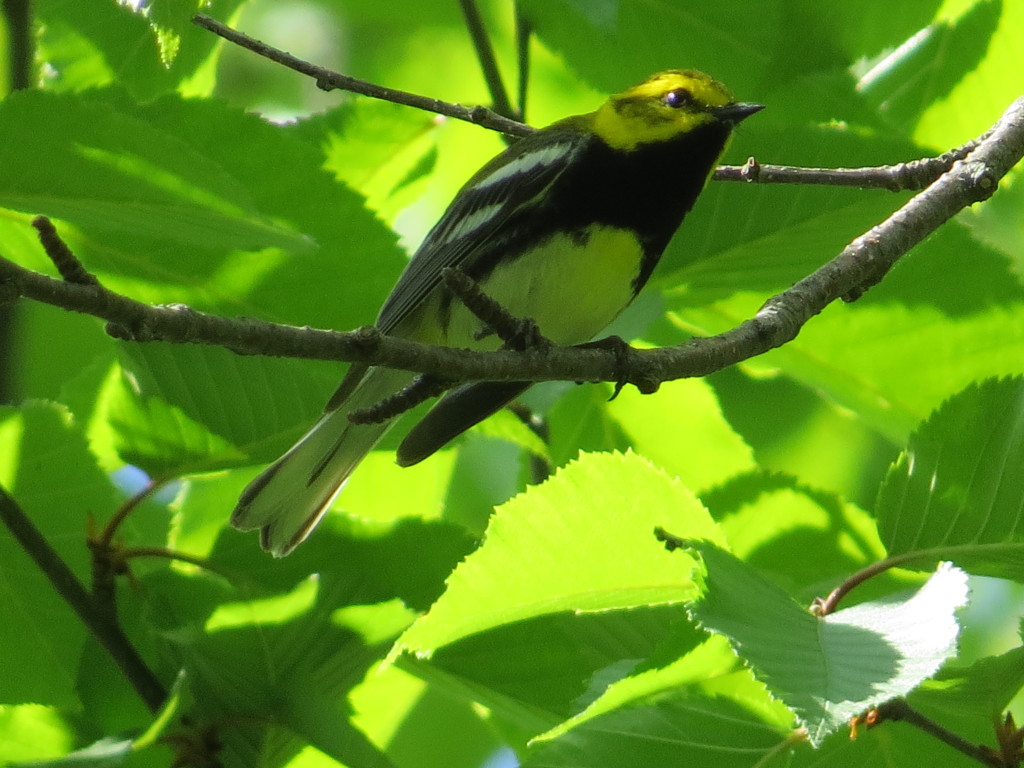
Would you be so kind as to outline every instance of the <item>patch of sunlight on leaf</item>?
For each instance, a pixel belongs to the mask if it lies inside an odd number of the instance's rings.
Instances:
[[[976,574],[1024,579],[1024,514],[1020,500],[1024,495],[1024,478],[1018,468],[1024,463],[1024,379],[1016,377],[973,384],[947,401],[912,434],[906,449],[893,463],[880,490],[876,511],[884,540],[893,556],[922,550],[928,559],[951,559]]]
[[[312,575],[298,583],[289,594],[242,602],[221,604],[208,618],[205,625],[205,631],[210,634],[221,630],[254,625],[266,625],[283,624],[308,612],[316,602],[319,591],[319,580],[316,575]]]
[[[764,685],[747,669],[737,669],[737,658],[724,637],[714,635],[686,654],[665,666],[643,669],[613,682],[607,687],[603,694],[578,714],[531,740],[531,744],[551,740],[592,719],[617,710],[648,697],[689,687],[707,693],[706,687],[710,685],[734,698],[743,698],[754,708],[781,727],[792,727],[792,715],[781,702],[772,699]]]
[[[332,507],[348,514],[371,520],[388,521],[409,517],[431,520],[441,519],[444,512],[444,501],[448,491],[458,452],[454,450],[442,450],[417,465],[404,468],[396,465],[393,451],[380,450],[369,453],[363,460]]]
[[[908,597],[865,602],[818,619],[745,563],[703,541],[692,545],[705,562],[705,595],[691,607],[692,616],[710,631],[724,634],[774,695],[785,702],[807,729],[809,739],[814,745],[866,709],[910,692],[955,654],[959,626],[953,613],[967,601],[967,574],[944,562],[922,588]]]
[[[654,527],[665,526],[722,543],[722,534],[701,504],[686,487],[634,453],[583,454],[541,485],[531,487],[496,510],[490,521],[483,545],[460,564],[448,579],[446,593],[402,637],[394,648],[428,656],[438,648],[489,629],[535,617],[564,612],[599,611],[679,602],[695,596],[689,559],[666,552],[653,536]]]
[[[754,469],[756,465],[750,448],[725,419],[713,389],[702,379],[684,379],[663,383],[655,395],[643,395],[636,388],[628,387],[621,392],[609,412],[631,439],[634,449],[667,471],[677,475],[690,488],[697,492],[721,483],[734,475]]]
[[[408,713],[416,706],[427,686],[424,681],[393,665],[373,668],[363,681],[350,693],[349,700],[354,711],[353,724],[365,733],[377,744],[388,744],[400,731]]]
[[[1024,26],[1024,4],[1017,2],[998,3],[1000,13],[996,28],[979,63],[963,75],[948,94],[932,103],[921,115],[914,132],[914,139],[921,144],[944,149],[958,145],[987,129],[1021,93],[1019,78],[1008,77],[1008,73],[1024,71],[1024,53],[1020,44],[1020,31]],[[991,3],[970,3],[971,7],[982,5],[996,5]]]
[[[58,757],[69,751],[74,746],[74,736],[55,708],[32,704],[15,705],[0,705],[0,763],[6,765]]]
[[[401,599],[395,598],[386,602],[369,605],[353,605],[340,608],[331,613],[330,622],[334,625],[359,634],[367,645],[377,644],[394,637],[413,622],[419,614],[405,606]]]

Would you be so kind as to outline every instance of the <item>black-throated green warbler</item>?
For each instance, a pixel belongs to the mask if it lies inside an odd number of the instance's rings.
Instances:
[[[698,71],[666,71],[612,97],[594,113],[566,118],[519,141],[484,166],[464,186],[412,258],[380,312],[376,326],[386,334],[429,344],[487,349],[500,343],[446,287],[441,276],[444,267],[456,266],[513,315],[534,320],[543,335],[561,346],[587,342],[609,324],[631,301],[646,282],[668,242],[695,201],[725,147],[734,125],[763,107],[735,101],[724,86]],[[322,417],[298,443],[247,486],[233,514],[231,523],[243,530],[260,528],[262,546],[279,557],[289,553],[313,529],[346,479],[387,430],[391,423],[355,424],[348,417],[409,386],[413,373],[357,364],[352,366]],[[509,402],[530,385],[518,382],[486,382],[464,385],[445,395],[410,432],[398,449],[397,460],[403,466],[416,463]]]

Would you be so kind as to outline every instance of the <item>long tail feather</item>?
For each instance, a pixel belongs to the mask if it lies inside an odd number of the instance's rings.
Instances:
[[[409,385],[413,375],[407,372],[373,368],[343,402],[327,413],[286,453],[252,481],[242,494],[231,518],[232,525],[241,530],[261,529],[261,546],[277,557],[287,555],[314,529],[353,470],[390,428],[392,421],[375,424],[354,424],[347,418],[353,411],[366,408]]]

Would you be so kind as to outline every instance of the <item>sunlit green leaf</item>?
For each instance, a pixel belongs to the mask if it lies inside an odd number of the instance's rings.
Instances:
[[[815,744],[868,708],[911,691],[954,654],[959,626],[952,613],[967,601],[966,574],[944,565],[921,590],[906,599],[862,603],[818,619],[740,561],[707,544],[696,544],[706,566],[706,593],[690,610],[706,629],[726,635],[772,692],[792,709],[807,729],[809,739]]]
[[[891,555],[901,555],[925,549],[927,558],[955,560],[976,573],[1024,579],[1024,517],[1021,513],[1024,479],[1019,469],[1024,463],[1024,381],[1018,377],[974,385],[947,402],[912,435],[909,445],[892,466],[880,491],[877,510],[883,537]]]

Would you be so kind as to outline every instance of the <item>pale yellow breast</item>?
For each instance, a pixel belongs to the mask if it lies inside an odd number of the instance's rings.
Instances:
[[[516,316],[533,318],[545,336],[560,345],[578,344],[590,340],[610,323],[633,298],[632,284],[639,271],[642,255],[639,243],[629,231],[610,227],[593,228],[585,245],[564,234],[555,235],[535,249],[508,264],[498,266],[481,284],[484,291]],[[480,326],[479,321],[460,305],[453,309],[447,345],[493,348],[498,345],[493,337],[483,344],[473,338]]]

